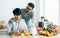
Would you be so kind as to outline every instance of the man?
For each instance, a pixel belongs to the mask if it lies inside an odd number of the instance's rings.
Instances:
[[[21,13],[22,18],[26,21],[27,25],[29,21],[31,19],[33,19],[33,11],[32,11],[34,7],[34,4],[32,3],[28,3],[27,7],[25,8],[27,9],[21,9],[22,15]]]
[[[13,13],[14,17],[12,18],[13,22],[12,23],[8,23],[8,28],[7,26],[8,30],[8,34],[12,35],[13,34],[17,32],[22,33],[20,32],[27,31],[27,26],[24,20],[25,19],[21,19],[21,10],[18,8],[17,8],[13,10]]]
[[[28,3],[27,7],[25,8],[27,9],[23,8],[25,9],[21,9],[21,18],[24,19],[27,25],[29,31],[30,31],[30,27],[29,22],[31,18],[31,22],[33,23],[34,22],[33,15],[34,17],[33,11],[34,7],[35,7],[33,3]],[[11,23],[12,22],[12,18],[9,22]]]

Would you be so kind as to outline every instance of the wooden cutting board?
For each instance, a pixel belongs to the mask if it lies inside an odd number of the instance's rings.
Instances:
[[[12,38],[34,38],[31,36],[12,36]]]

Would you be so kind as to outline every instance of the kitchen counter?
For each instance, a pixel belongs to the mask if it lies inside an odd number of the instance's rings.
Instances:
[[[60,38],[60,34],[50,37],[40,35],[32,37],[33,36],[20,36],[18,37],[13,35],[11,36],[6,34],[6,32],[0,32],[0,38]]]
[[[33,36],[35,37],[29,36],[18,36],[20,37],[15,36],[11,35],[13,36],[7,35],[0,35],[0,38],[60,38],[60,34],[58,34],[58,35],[50,37],[44,36],[39,35],[41,36]]]
[[[20,36],[18,37],[13,35],[9,36],[11,35],[7,35],[7,29],[6,29],[1,30],[0,28],[0,38],[60,38],[60,34],[50,37],[40,35],[36,36]],[[35,30],[36,30],[35,26],[33,30],[30,30],[34,33],[32,34],[36,33]],[[41,27],[39,30],[43,30]],[[45,33],[46,33],[46,32],[45,31]]]
[[[12,36],[12,38],[60,38],[60,34],[58,34],[58,35],[50,37],[44,36],[38,35],[40,36],[31,37],[33,36],[28,37],[26,36],[22,37]]]
[[[11,38],[11,36],[9,35],[0,35],[0,38]]]

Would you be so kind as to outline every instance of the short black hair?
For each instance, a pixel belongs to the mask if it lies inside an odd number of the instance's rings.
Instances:
[[[32,9],[35,7],[33,3],[28,3],[28,5],[32,7]]]
[[[13,11],[13,14],[16,15],[20,15],[21,14],[21,10],[19,8],[15,8]]]

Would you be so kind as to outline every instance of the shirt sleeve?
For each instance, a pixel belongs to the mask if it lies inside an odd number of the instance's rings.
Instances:
[[[7,31],[8,33],[11,32],[12,24],[13,23],[8,23],[7,26]]]
[[[22,24],[21,28],[27,30],[27,25],[25,21],[25,20],[22,19],[22,23],[20,24]]]

